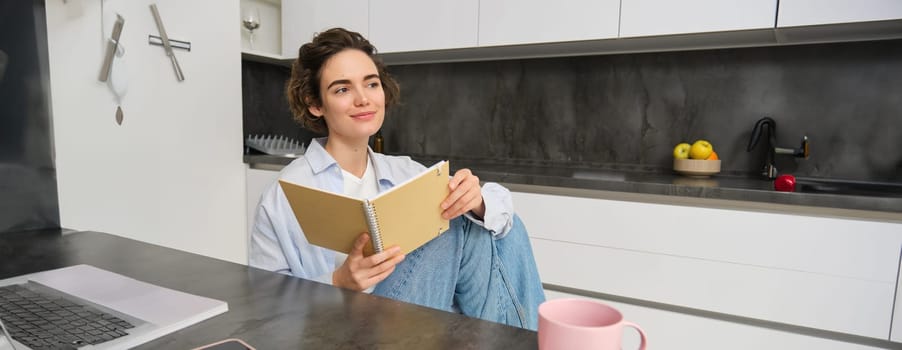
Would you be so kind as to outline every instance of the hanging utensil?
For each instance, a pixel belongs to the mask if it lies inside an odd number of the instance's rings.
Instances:
[[[104,59],[98,79],[102,82],[106,82],[109,78],[114,56],[117,52],[119,47],[119,42],[122,30],[124,26],[124,19],[121,15],[117,14],[117,18],[114,24],[111,37],[108,40]]]
[[[127,70],[125,64],[125,47],[120,43],[116,45],[116,49],[114,57],[111,61],[109,73],[109,79],[107,80],[107,84],[114,96],[116,105],[115,120],[118,125],[122,124],[124,117],[124,113],[121,106],[122,105],[122,101],[126,94],[128,86],[127,75]]]
[[[161,40],[165,49],[166,55],[170,57],[173,67],[175,71],[176,77],[178,81],[182,81],[185,79],[184,76],[172,49],[170,41],[164,27],[158,10],[156,4],[151,4],[150,7],[155,21],[158,28]]]
[[[122,124],[123,118],[123,112],[121,106],[117,106],[116,114],[115,119],[117,124],[120,125]]]

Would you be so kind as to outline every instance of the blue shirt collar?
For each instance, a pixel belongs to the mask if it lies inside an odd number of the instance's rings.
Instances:
[[[314,174],[318,175],[333,168],[339,168],[337,162],[324,148],[328,137],[322,137],[320,138],[314,138],[310,143],[306,150],[304,156]],[[392,171],[392,167],[388,162],[383,154],[373,152],[368,146],[368,155],[371,159],[375,174],[380,187],[380,192],[395,185],[396,179],[396,174]]]
[[[327,138],[323,137],[321,138],[314,138],[310,143],[305,152],[304,156],[314,174],[317,175],[333,167],[337,167],[338,166],[337,162],[324,148]]]

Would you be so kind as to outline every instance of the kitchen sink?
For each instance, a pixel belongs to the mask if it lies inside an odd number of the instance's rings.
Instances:
[[[849,180],[821,178],[796,177],[796,183],[795,192],[854,195],[865,196],[892,197],[902,197],[902,183],[880,182]]]
[[[624,181],[626,177],[625,173],[621,171],[614,171],[595,170],[591,171],[577,171],[573,172],[572,177],[578,179],[598,180],[615,181]]]

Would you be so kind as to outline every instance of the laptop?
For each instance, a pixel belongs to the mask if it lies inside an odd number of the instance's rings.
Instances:
[[[182,292],[154,285],[88,265],[75,265],[58,269],[18,276],[0,281],[0,350],[75,349],[126,349],[134,347],[228,311],[228,306],[226,302]]]

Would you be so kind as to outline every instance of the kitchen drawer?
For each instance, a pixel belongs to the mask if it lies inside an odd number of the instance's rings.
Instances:
[[[526,224],[531,237],[590,246],[650,253],[812,273],[858,279],[875,283],[895,283],[902,240],[902,224],[896,223],[696,207],[514,192],[514,202],[517,211]]]
[[[532,242],[540,275],[543,283],[715,312],[888,340],[896,281],[873,281],[785,269],[781,269],[606,247],[591,246],[533,237]]]

